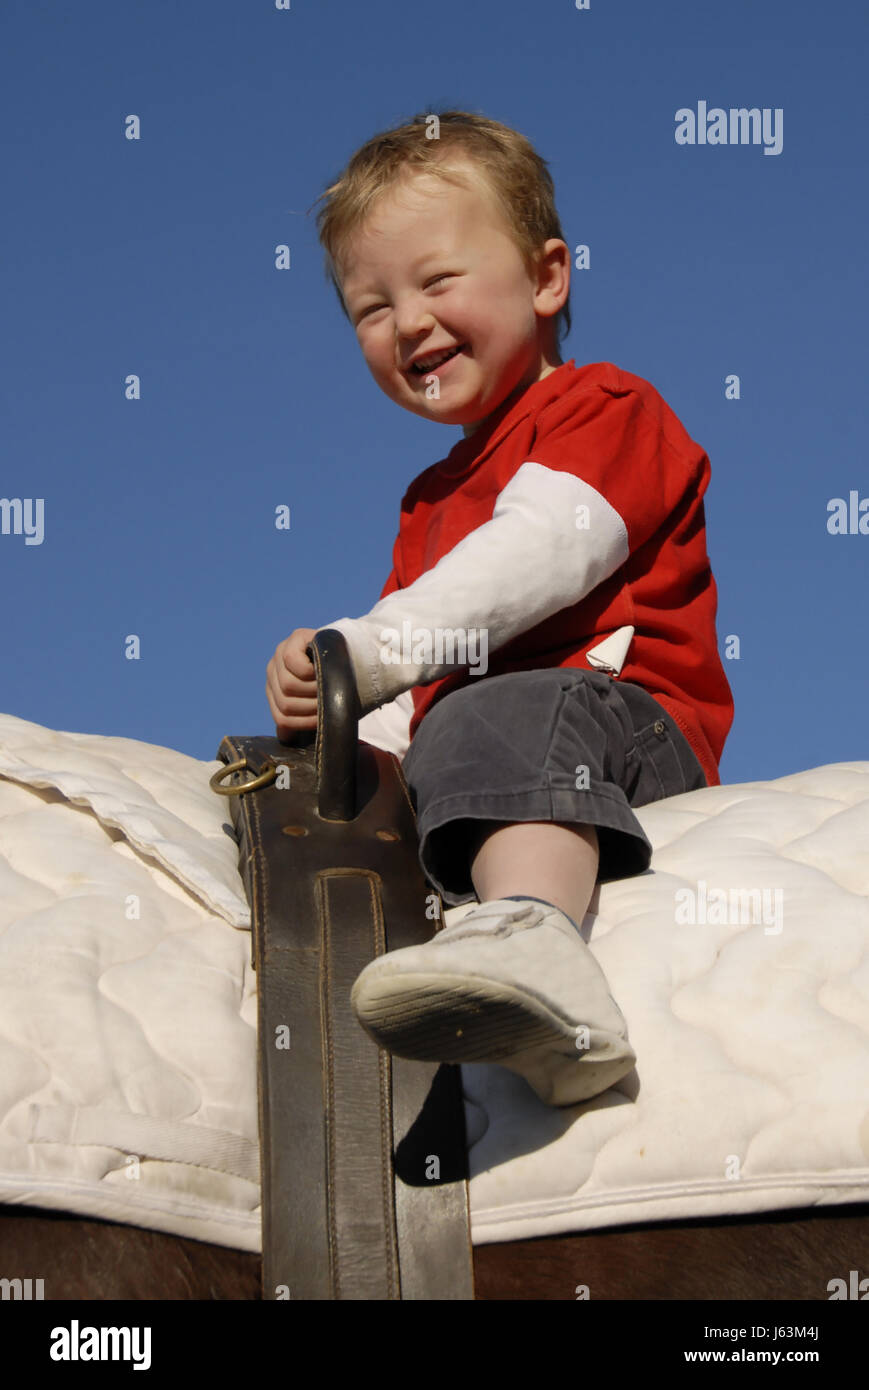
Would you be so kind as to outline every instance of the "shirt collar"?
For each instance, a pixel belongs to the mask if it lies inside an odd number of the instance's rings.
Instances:
[[[568,375],[575,370],[575,359],[570,359],[536,382],[531,384],[510,407],[505,403],[494,411],[487,421],[469,436],[459,440],[445,459],[435,465],[440,473],[451,477],[463,474],[495,448],[520,420],[533,411],[537,412],[563,391]]]

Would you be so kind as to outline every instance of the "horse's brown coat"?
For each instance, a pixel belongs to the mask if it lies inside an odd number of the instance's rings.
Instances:
[[[478,1300],[576,1300],[578,1286],[587,1286],[591,1300],[828,1300],[828,1281],[847,1277],[851,1268],[869,1276],[869,1207],[865,1204],[810,1211],[772,1213],[757,1217],[664,1223],[477,1247],[473,1255]],[[255,1300],[260,1298],[260,1256],[133,1227],[30,1209],[8,1208],[0,1212],[0,1277],[45,1279],[45,1300]]]

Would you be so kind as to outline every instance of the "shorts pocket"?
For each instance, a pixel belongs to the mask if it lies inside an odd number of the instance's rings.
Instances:
[[[661,717],[636,732],[634,749],[630,753],[639,759],[639,777],[630,799],[632,805],[640,806],[658,800],[682,794],[688,790],[684,766],[678,754],[670,728],[665,720]]]

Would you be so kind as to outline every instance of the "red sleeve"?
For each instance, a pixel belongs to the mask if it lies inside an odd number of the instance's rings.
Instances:
[[[652,386],[645,392],[627,384],[619,373],[612,388],[599,386],[563,396],[540,415],[537,434],[527,457],[553,470],[573,473],[607,500],[626,528],[630,553],[634,553],[653,536],[691,490],[702,496],[708,476],[708,461]]]
[[[380,600],[403,586],[398,578],[399,562],[400,561],[399,550],[400,535],[396,537],[393,548],[393,566],[389,576],[386,581],[380,595]]]

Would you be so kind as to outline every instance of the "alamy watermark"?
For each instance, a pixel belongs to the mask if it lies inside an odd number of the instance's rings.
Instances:
[[[696,893],[691,887],[675,890],[675,921],[677,925],[713,925],[740,926],[764,924],[764,935],[781,934],[783,919],[784,889],[709,888],[705,880],[698,880]]]
[[[383,628],[380,632],[380,660],[385,664],[446,665],[469,666],[471,675],[484,675],[488,668],[488,630],[484,628],[413,628],[410,620],[404,620],[400,632],[394,628]]]
[[[44,499],[0,498],[0,535],[25,535],[25,545],[41,545],[44,538]]]
[[[135,1326],[81,1326],[76,1318],[67,1326],[60,1325],[52,1329],[49,1356],[53,1361],[132,1361],[134,1371],[147,1370],[151,1367],[151,1328]]]
[[[44,1300],[44,1279],[0,1278],[0,1300],[25,1301]]]
[[[681,108],[675,112],[676,128],[674,134],[675,142],[681,145],[727,145],[764,144],[764,155],[779,155],[783,147],[783,108],[724,108],[708,107],[706,101],[699,100],[696,112],[691,108]]]
[[[869,497],[861,499],[858,490],[851,488],[847,499],[840,497],[831,498],[827,504],[828,516],[826,526],[828,533],[832,535],[869,535]]]

